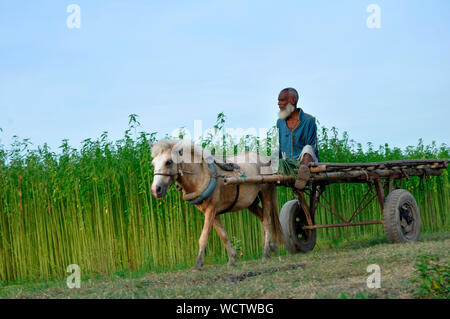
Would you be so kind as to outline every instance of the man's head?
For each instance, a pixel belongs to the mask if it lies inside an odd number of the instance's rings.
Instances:
[[[279,113],[278,114],[280,119],[284,119],[288,117],[296,108],[298,100],[298,92],[293,88],[285,88],[279,93],[278,100],[278,105],[280,109]]]

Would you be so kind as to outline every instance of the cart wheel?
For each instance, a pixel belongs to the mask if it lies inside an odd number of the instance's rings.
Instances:
[[[304,230],[303,226],[307,225],[306,215],[304,213],[297,199],[289,201],[282,207],[280,215],[280,223],[282,228],[285,246],[288,251],[292,254],[300,252],[307,252],[312,250],[316,243],[316,229],[308,231]]]
[[[414,242],[419,240],[420,230],[420,215],[418,206],[412,194],[406,190],[402,189],[396,189],[390,193],[386,199],[383,212],[384,226],[387,238],[392,243],[399,243]]]

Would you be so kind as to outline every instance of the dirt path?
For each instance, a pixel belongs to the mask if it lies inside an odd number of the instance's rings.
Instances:
[[[200,273],[188,270],[158,274],[150,274],[137,278],[125,278],[116,277],[83,281],[80,289],[68,289],[64,280],[41,284],[7,286],[0,289],[0,296],[8,298],[344,298],[411,298],[416,287],[409,281],[414,277],[413,268],[416,256],[431,253],[437,254],[443,259],[447,259],[450,251],[450,233],[424,234],[421,241],[413,244],[396,244],[365,242],[355,242],[341,248],[327,249],[319,249],[307,254],[290,255],[275,257],[263,264],[260,260],[241,262],[235,267],[229,268],[225,265],[207,265]],[[377,264],[381,270],[381,288],[369,289],[366,283],[368,275],[367,265]]]

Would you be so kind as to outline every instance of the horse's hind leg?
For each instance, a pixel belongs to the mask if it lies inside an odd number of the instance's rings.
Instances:
[[[272,207],[271,203],[272,197],[271,199],[270,185],[265,184],[267,185],[263,185],[261,192],[262,209],[263,215],[263,219],[262,223],[264,231],[264,241],[263,260],[270,258],[270,253],[271,247],[270,243],[271,239],[271,231],[270,233],[271,225],[271,220],[270,215]]]
[[[228,254],[229,259],[228,264],[230,266],[234,266],[235,264],[235,259],[236,253],[234,249],[232,247],[229,239],[224,227],[218,215],[214,220],[213,225],[219,236],[222,241],[226,247]]]
[[[267,227],[264,226],[264,213],[263,208],[258,205],[259,203],[259,199],[257,198],[248,208],[249,211],[253,214],[259,219],[263,226],[263,242],[265,246],[266,240],[266,236],[269,236],[269,250],[275,253],[279,252],[278,251],[278,247],[270,242],[270,235],[265,235],[269,232],[266,231]],[[262,194],[260,192],[259,194],[260,198],[262,198]]]
[[[262,224],[263,221],[263,211],[261,207],[259,207],[259,201],[258,196],[253,203],[248,207],[248,210],[253,214],[259,219]]]

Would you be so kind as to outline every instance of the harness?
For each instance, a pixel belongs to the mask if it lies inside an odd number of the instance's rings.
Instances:
[[[189,203],[195,205],[200,204],[211,195],[214,191],[216,187],[218,178],[223,178],[228,176],[220,175],[219,176],[216,165],[223,169],[227,171],[232,171],[239,170],[243,173],[239,166],[234,163],[220,163],[216,162],[212,156],[208,156],[205,160],[207,164],[209,179],[202,184],[198,190],[190,193],[185,193],[183,189],[183,199]],[[154,175],[158,175],[174,177],[177,179],[185,173],[191,174],[193,172],[185,171],[182,166],[183,163],[179,163],[177,166],[177,173],[173,174],[158,172],[154,173]],[[239,198],[240,189],[240,185],[236,183],[236,192],[234,200],[227,208],[217,213],[221,214],[231,210],[235,205]],[[177,186],[177,190],[182,190],[178,183]]]

